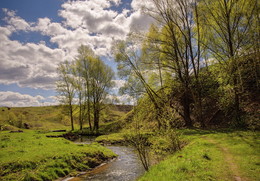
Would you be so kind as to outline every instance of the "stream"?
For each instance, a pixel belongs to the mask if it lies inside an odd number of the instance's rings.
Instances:
[[[135,152],[133,148],[125,146],[116,146],[112,145],[114,146],[105,146],[108,148],[118,155],[118,157],[110,162],[107,163],[100,166],[85,174],[78,177],[68,178],[65,180],[74,181],[87,181],[85,180],[92,181],[133,181],[137,179],[139,177],[145,172],[136,152]],[[74,143],[87,144],[91,143],[91,139],[87,138],[82,138],[78,140]]]

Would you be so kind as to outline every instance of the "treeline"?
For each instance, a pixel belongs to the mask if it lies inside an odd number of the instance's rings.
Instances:
[[[143,12],[149,15],[154,19],[154,23],[146,34],[133,32],[128,36],[127,40],[115,42],[113,52],[115,59],[118,63],[118,74],[129,82],[121,89],[122,93],[127,93],[139,100],[135,114],[139,120],[144,119],[151,122],[155,121],[158,129],[175,126],[182,126],[191,127],[196,126],[206,127],[218,124],[220,120],[236,126],[248,126],[259,127],[259,121],[257,117],[259,113],[259,38],[260,31],[259,26],[259,1],[254,0],[150,0],[151,4],[147,7],[143,7]]]
[[[89,47],[81,45],[78,50],[78,55],[74,61],[61,63],[58,68],[59,77],[60,79],[57,83],[57,91],[59,94],[59,101],[65,106],[67,111],[70,116],[71,125],[71,129],[74,130],[74,115],[77,114],[79,121],[81,131],[84,123],[88,123],[90,131],[93,132],[98,133],[100,117],[101,110],[104,108],[104,102],[108,93],[109,89],[113,86],[112,78],[114,77],[114,73],[111,68],[104,64],[104,63]]]

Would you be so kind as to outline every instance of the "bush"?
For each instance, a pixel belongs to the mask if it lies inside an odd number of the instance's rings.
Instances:
[[[142,134],[139,133],[135,134],[128,134],[124,136],[126,141],[130,143],[137,151],[140,159],[145,170],[148,171],[150,165],[149,160],[149,144],[148,137],[150,137],[146,134]]]
[[[181,134],[172,129],[170,129],[164,132],[161,132],[154,136],[149,139],[149,140],[151,144],[151,148],[153,151],[155,155],[167,156],[165,155],[167,155],[175,152],[181,150],[185,143],[184,141],[180,139]]]

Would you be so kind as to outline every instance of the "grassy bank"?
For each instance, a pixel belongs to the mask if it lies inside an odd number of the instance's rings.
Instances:
[[[19,133],[0,132],[0,180],[52,180],[56,178],[61,177],[76,171],[85,171],[98,165],[106,160],[115,156],[115,154],[111,151],[97,144],[86,145],[80,144],[75,144],[63,138],[47,138],[45,133],[38,133],[40,132],[26,130],[25,132]]]
[[[190,180],[194,181],[209,180],[232,180],[239,179],[252,181],[259,180],[260,162],[259,156],[260,150],[259,133],[242,131],[227,131],[217,132],[197,130],[184,130],[181,137],[190,143],[180,151],[170,156],[160,163],[152,167],[144,176],[139,179],[141,181],[149,181],[158,180],[159,177],[161,181],[175,180],[182,181]]]
[[[124,144],[125,140],[124,138],[124,134],[122,133],[114,133],[112,134],[99,136],[94,140],[96,141],[103,144]]]

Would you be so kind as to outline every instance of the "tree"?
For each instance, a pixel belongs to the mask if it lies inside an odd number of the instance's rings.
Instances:
[[[178,82],[180,86],[179,89],[182,89],[179,102],[183,110],[178,111],[185,121],[187,127],[191,127],[193,123],[191,117],[191,104],[193,103],[197,113],[194,117],[201,123],[201,127],[205,127],[202,111],[201,86],[200,79],[199,79],[202,62],[202,55],[204,52],[201,45],[201,41],[202,37],[200,29],[199,14],[196,0],[152,0],[154,7],[153,9],[146,9],[146,13],[153,17],[158,23],[158,27],[152,29],[153,33],[151,37],[151,29],[147,37],[147,42],[154,48],[149,48],[147,54],[151,54],[150,51],[157,52],[159,56],[158,66],[162,69],[171,74],[171,79]],[[194,79],[198,88],[194,90],[191,86]],[[151,47],[150,45],[145,47]]]
[[[73,62],[73,63],[71,68],[73,76],[73,85],[75,89],[78,101],[78,117],[80,126],[80,130],[84,129],[83,128],[84,116],[86,108],[85,99],[84,101],[85,95],[85,91],[84,87],[85,84],[82,77],[82,71],[80,65],[78,65],[79,62],[77,61]]]
[[[257,0],[202,0],[199,6],[199,9],[201,13],[199,18],[203,25],[201,29],[206,36],[203,40],[203,44],[210,52],[219,62],[222,66],[223,71],[227,72],[230,76],[228,83],[232,88],[234,94],[233,99],[234,110],[237,123],[241,122],[240,110],[241,102],[240,94],[241,92],[241,82],[240,75],[241,71],[239,68],[239,61],[244,54],[250,54],[254,52],[253,48],[255,44],[254,39],[259,39],[259,30],[255,29],[256,19],[260,17],[257,14],[258,9],[257,7],[258,5]],[[254,37],[258,35],[258,38]],[[255,58],[254,61],[258,61]]]
[[[78,105],[74,107],[78,109],[79,120],[80,126],[80,130],[82,130],[84,121],[87,118],[89,125],[90,130],[98,133],[100,117],[100,113],[103,108],[105,99],[107,94],[109,90],[113,85],[112,80],[114,76],[114,72],[109,66],[105,65],[103,61],[97,56],[94,53],[89,47],[81,45],[78,50],[78,55],[72,63],[65,62],[64,64],[60,64],[58,71],[60,75],[61,79],[57,85],[57,89],[62,99],[61,100],[64,104],[68,106],[71,118],[71,122],[73,126],[73,112],[74,114],[73,103],[73,99],[77,99]],[[91,115],[93,115],[93,128],[91,121]],[[74,127],[71,128],[74,129]]]
[[[75,90],[73,76],[71,70],[71,63],[68,62],[68,61],[64,61],[66,62],[59,64],[59,66],[57,70],[59,75],[60,80],[57,82],[56,89],[59,95],[59,101],[67,107],[69,112],[71,124],[71,130],[74,130],[74,121],[73,117],[74,111],[73,105],[75,96]]]
[[[94,126],[93,129],[97,134],[99,130],[100,113],[103,108],[103,105],[107,94],[109,90],[113,85],[113,84],[112,80],[114,76],[114,72],[113,71],[109,66],[105,65],[103,61],[99,58],[96,58],[91,61],[89,69],[90,71],[90,86],[92,90],[91,93],[91,99],[93,107]]]
[[[82,84],[84,87],[84,92],[85,90],[84,97],[85,102],[84,106],[88,109],[85,112],[84,117],[87,117],[87,122],[88,120],[90,130],[92,131],[91,116],[91,100],[92,88],[90,84],[91,84],[91,65],[92,63],[97,57],[93,51],[93,50],[86,46],[82,45],[81,45],[78,50],[79,55],[78,55],[76,60],[77,62],[78,69],[81,73],[82,78],[83,80]]]
[[[123,78],[123,77],[127,79],[128,81],[128,89],[131,89],[131,92],[136,95],[134,96],[136,97],[138,93],[145,92],[151,101],[153,106],[154,106],[156,111],[156,115],[155,118],[158,124],[157,123],[159,130],[161,127],[160,114],[161,110],[160,110],[162,101],[160,96],[156,91],[147,81],[147,77],[149,76],[149,72],[147,72],[147,68],[142,65],[142,56],[140,52],[140,46],[138,46],[138,42],[133,39],[134,38],[129,36],[129,38],[125,41],[118,41],[116,42],[114,47],[113,52],[115,59],[115,60],[118,64],[119,75]],[[139,86],[141,85],[142,87]]]

